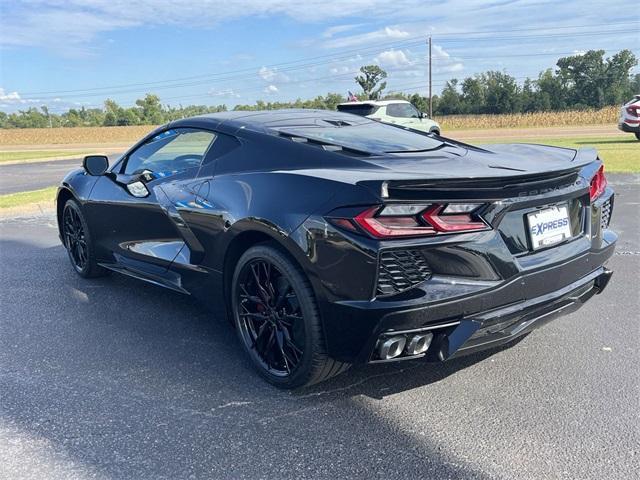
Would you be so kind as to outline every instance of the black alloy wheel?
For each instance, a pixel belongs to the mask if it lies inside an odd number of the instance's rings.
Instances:
[[[270,382],[282,388],[294,388],[315,383],[344,371],[349,365],[331,359],[326,355],[318,313],[313,292],[306,277],[284,252],[273,246],[260,245],[251,248],[240,258],[234,276],[232,288],[232,304],[234,320],[241,342],[257,370]]]
[[[305,346],[304,331],[304,322],[299,302],[290,280],[285,277],[280,270],[267,259],[254,259],[243,266],[239,278],[237,303],[240,328],[245,345],[254,353],[254,357],[260,365],[273,375],[281,377],[291,375],[300,364]]]
[[[88,251],[85,232],[79,213],[75,208],[65,208],[63,215],[63,232],[65,245],[68,251],[71,262],[75,269],[79,272],[83,271],[86,267],[88,260]]]
[[[105,269],[98,265],[94,255],[94,249],[88,227],[80,207],[75,200],[69,200],[65,203],[62,215],[62,239],[72,265],[77,273],[83,277],[87,278],[103,276],[109,272]]]

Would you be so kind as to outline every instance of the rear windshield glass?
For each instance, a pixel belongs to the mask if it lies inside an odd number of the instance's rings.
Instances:
[[[441,146],[442,142],[434,138],[424,135],[381,123],[373,121],[362,124],[337,127],[302,127],[286,129],[287,133],[327,143],[334,144],[370,153],[398,153],[431,150]]]
[[[367,116],[373,114],[379,108],[375,105],[361,104],[356,104],[350,105],[346,105],[338,105],[337,107],[338,111],[342,112],[349,113],[361,116]]]

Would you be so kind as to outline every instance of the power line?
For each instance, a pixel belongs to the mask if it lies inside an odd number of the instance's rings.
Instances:
[[[181,82],[189,80],[202,79],[212,77],[227,76],[231,74],[245,72],[253,72],[262,67],[254,66],[230,71],[197,75],[188,77],[181,77],[150,82],[132,83],[83,89],[33,92],[24,92],[23,95],[42,95],[69,96],[61,94],[76,94],[86,96],[81,92],[90,92],[142,86],[162,85],[166,83]],[[293,65],[311,60],[324,59],[330,59],[334,57],[333,61],[344,59],[346,54],[364,53],[386,47],[407,47],[417,45],[424,41],[424,35],[413,37],[409,37],[401,41],[387,42],[382,42],[363,48],[348,50],[344,50],[339,53],[321,55],[285,62],[271,64],[263,67],[283,71],[290,71],[279,68],[288,65]],[[579,36],[586,36],[610,34],[634,33],[638,30],[609,30],[605,31],[578,32],[555,34],[544,34],[502,37],[479,37],[471,40],[482,41],[487,40],[532,39],[554,37]],[[492,31],[482,31],[438,34],[439,38],[449,36],[464,37],[470,35],[488,35],[498,33],[549,30],[561,30],[577,28],[589,28],[594,25],[576,25],[572,26],[560,26],[556,27],[519,29]],[[638,21],[631,21],[599,25],[609,27],[636,24],[640,24]],[[444,38],[437,43],[453,43],[470,40],[469,38],[460,38],[452,39]],[[317,64],[305,64],[290,68],[291,70],[313,66]],[[127,92],[115,92],[119,93],[129,93]]]
[[[413,83],[403,83],[396,85],[393,90],[390,90],[386,93],[404,93],[399,89],[424,89],[428,85],[424,82],[418,83],[411,82]],[[202,93],[169,97],[162,99],[163,101],[178,100],[193,98],[210,97],[209,92],[200,92]],[[263,87],[261,87],[239,90],[234,93],[244,94],[262,91]],[[445,87],[450,80],[444,80],[446,81],[433,82],[433,86],[438,87]],[[530,79],[534,81],[537,81],[529,76],[516,76],[511,78],[515,79],[516,81]],[[610,78],[612,75],[597,75],[589,78],[591,79]],[[350,75],[348,74],[342,74],[341,76]]]

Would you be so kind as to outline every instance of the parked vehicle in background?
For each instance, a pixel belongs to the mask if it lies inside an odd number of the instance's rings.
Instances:
[[[342,112],[355,114],[386,123],[398,125],[430,133],[434,133],[440,135],[441,131],[440,125],[436,122],[428,117],[425,113],[419,111],[414,105],[407,101],[403,100],[386,100],[384,101],[361,101],[342,103],[337,106],[338,111]]]
[[[633,99],[626,103],[621,107],[619,120],[618,124],[618,128],[624,132],[634,133],[637,139],[640,140],[640,93],[639,95],[635,95]]]

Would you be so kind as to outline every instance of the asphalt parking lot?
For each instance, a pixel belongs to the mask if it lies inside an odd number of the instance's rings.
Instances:
[[[0,220],[0,479],[305,478],[430,478],[447,479],[636,478],[640,467],[640,298],[640,175],[610,175],[618,194],[612,227],[621,233],[617,251],[609,266],[616,272],[605,294],[594,297],[581,311],[554,321],[511,347],[437,365],[412,362],[355,368],[333,380],[301,392],[287,393],[268,386],[255,375],[240,351],[232,329],[189,298],[117,275],[91,281],[79,279],[71,269],[50,216]]]

